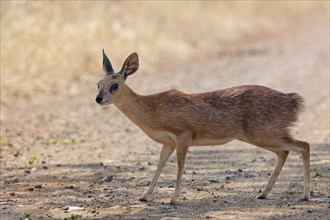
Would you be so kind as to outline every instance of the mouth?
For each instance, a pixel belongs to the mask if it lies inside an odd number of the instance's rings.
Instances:
[[[102,106],[109,104],[111,103],[108,101],[104,101],[99,103],[98,104]]]

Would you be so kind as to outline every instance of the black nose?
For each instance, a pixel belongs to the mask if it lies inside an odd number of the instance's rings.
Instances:
[[[96,102],[99,103],[102,101],[102,97],[98,96],[96,98]]]

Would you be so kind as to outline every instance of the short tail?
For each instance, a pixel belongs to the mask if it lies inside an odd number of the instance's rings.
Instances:
[[[293,108],[294,108],[296,113],[298,114],[300,112],[304,111],[305,107],[304,100],[299,94],[295,93],[288,93],[287,95],[292,99],[293,103]]]

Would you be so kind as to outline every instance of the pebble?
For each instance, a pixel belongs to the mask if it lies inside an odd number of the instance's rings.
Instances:
[[[246,178],[251,178],[255,177],[255,175],[250,173],[245,173],[244,176]]]
[[[69,208],[69,206],[66,206],[62,207],[62,210],[68,210]]]
[[[17,151],[13,154],[15,157],[18,157],[20,153],[21,152]]]
[[[120,209],[122,207],[120,205],[116,205],[111,207],[109,208],[114,210],[115,209]]]
[[[110,176],[103,178],[102,181],[107,182],[111,182],[112,181],[114,177],[113,176]]]
[[[109,194],[102,193],[97,196],[99,198],[104,198],[109,196]]]
[[[148,206],[147,204],[137,204],[135,205],[131,205],[128,207],[133,208],[144,208]]]
[[[6,180],[5,179],[5,184],[18,183],[19,181],[20,180],[16,177],[13,177],[13,178]]]
[[[86,208],[82,207],[69,206],[68,209],[68,211],[74,211],[79,210],[83,210]]]
[[[34,188],[41,189],[42,187],[42,185],[40,184],[38,184],[34,186]]]
[[[72,190],[67,190],[69,189],[65,190],[57,190],[51,193],[51,195],[55,196],[61,194],[66,194],[75,192]]]

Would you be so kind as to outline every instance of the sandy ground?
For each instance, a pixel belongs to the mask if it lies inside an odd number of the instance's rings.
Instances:
[[[222,47],[215,46],[213,51],[203,54],[196,53],[195,58],[184,62],[177,62],[175,57],[169,60],[163,60],[152,69],[144,70],[142,59],[140,70],[126,81],[138,94],[148,94],[174,88],[189,92],[200,92],[244,84],[257,84],[267,86],[285,92],[298,92],[306,99],[306,108],[293,132],[294,136],[311,143],[311,172],[313,177],[311,187],[311,202],[298,201],[303,197],[303,170],[301,156],[295,153],[290,154],[276,184],[266,200],[256,199],[265,186],[276,163],[276,156],[259,148],[235,141],[223,146],[190,148],[187,159],[181,195],[178,206],[167,205],[173,193],[176,174],[176,159],[174,154],[169,160],[161,176],[155,192],[150,202],[142,203],[137,200],[147,188],[157,164],[160,146],[145,135],[113,106],[101,107],[95,104],[96,85],[81,85],[81,95],[57,97],[36,98],[28,103],[24,103],[13,109],[5,108],[1,111],[6,115],[1,125],[1,178],[0,209],[1,219],[20,219],[28,216],[32,219],[64,219],[76,215],[83,219],[283,219],[330,219],[329,167],[329,23],[314,23],[310,22],[277,34],[257,36]],[[102,75],[100,66],[100,80]],[[35,154],[35,160],[31,159]]]

